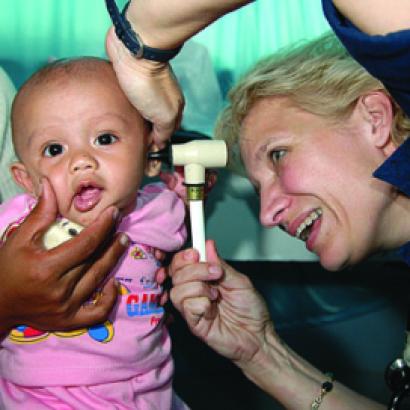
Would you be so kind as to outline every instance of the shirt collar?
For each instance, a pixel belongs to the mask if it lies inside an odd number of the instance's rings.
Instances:
[[[410,137],[402,143],[395,151],[392,155],[388,157],[385,161],[373,174],[373,176],[392,185],[405,194],[405,195],[410,197]],[[410,242],[408,242],[400,248],[398,252],[408,265],[410,265]]]

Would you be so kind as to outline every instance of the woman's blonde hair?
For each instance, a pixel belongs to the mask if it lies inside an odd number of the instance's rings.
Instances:
[[[359,97],[368,92],[376,90],[381,90],[390,96],[382,83],[372,76],[351,57],[333,33],[327,33],[312,41],[281,50],[256,64],[232,89],[228,95],[228,105],[221,114],[217,122],[215,130],[215,138],[225,140],[230,148],[231,156],[231,168],[241,171],[241,163],[238,145],[241,125],[245,117],[256,101],[262,98],[275,96],[288,98],[298,107],[306,111],[326,118],[330,121],[337,123],[350,115]],[[410,131],[410,120],[399,106],[392,100],[394,115],[392,130],[392,137],[395,143],[399,145],[406,139]]]

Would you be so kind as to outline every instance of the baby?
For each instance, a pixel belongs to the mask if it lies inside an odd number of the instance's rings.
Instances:
[[[13,142],[19,161],[10,166],[14,179],[27,193],[15,197],[0,207],[0,230],[3,242],[23,220],[34,206],[41,189],[40,181],[43,176],[48,178],[55,192],[60,216],[82,226],[87,226],[107,207],[114,205],[120,210],[121,218],[117,231],[125,232],[130,239],[128,251],[112,272],[118,283],[118,300],[108,320],[100,325],[68,332],[45,332],[22,325],[12,330],[0,348],[0,407],[8,409],[140,409],[186,409],[185,405],[172,390],[173,364],[170,351],[170,339],[163,322],[164,311],[159,302],[162,289],[154,280],[159,264],[154,255],[154,248],[167,252],[178,250],[187,238],[184,224],[185,208],[183,201],[161,184],[140,187],[144,175],[153,176],[159,173],[159,165],[145,161],[150,145],[149,134],[150,128],[122,92],[109,62],[95,58],[56,61],[35,73],[22,87],[14,100],[12,112]],[[99,297],[97,293],[89,303]]]

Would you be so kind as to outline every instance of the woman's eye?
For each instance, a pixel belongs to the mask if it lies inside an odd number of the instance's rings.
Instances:
[[[275,151],[271,151],[270,155],[273,162],[274,163],[278,163],[283,156],[286,155],[286,151],[284,150],[273,150]]]
[[[54,143],[45,147],[45,148],[43,151],[43,155],[47,157],[54,157],[63,153],[64,149],[62,145],[60,144]]]
[[[112,134],[103,134],[101,135],[100,135],[96,138],[95,143],[97,145],[109,145],[115,143],[117,140],[118,142],[118,137]]]

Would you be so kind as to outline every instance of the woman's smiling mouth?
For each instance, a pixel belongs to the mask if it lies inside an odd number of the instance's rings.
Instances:
[[[296,238],[306,241],[308,238],[312,227],[314,222],[321,217],[323,211],[319,208],[317,208],[308,215],[304,220],[298,227],[295,234]]]

